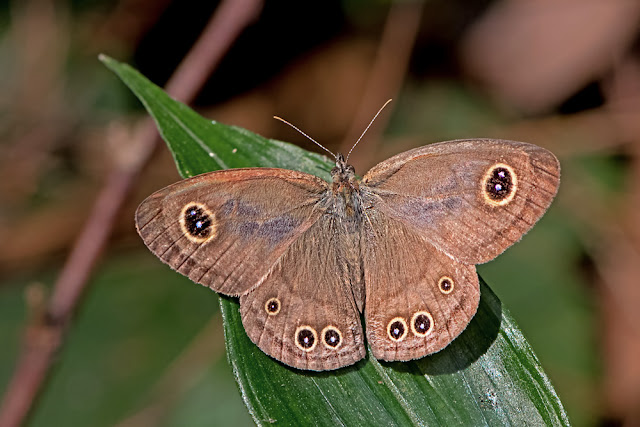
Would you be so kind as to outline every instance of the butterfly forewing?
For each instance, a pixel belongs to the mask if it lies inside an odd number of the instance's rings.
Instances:
[[[196,282],[228,295],[240,295],[257,286],[293,241],[318,220],[323,212],[316,206],[320,196],[327,188],[326,182],[310,175],[278,169],[251,168],[222,171],[205,174],[179,182],[153,194],[140,205],[136,213],[136,226],[145,243],[161,260]],[[265,195],[265,188],[269,188],[269,194]]]
[[[380,198],[377,209],[403,222],[438,248],[459,261],[469,264],[484,263],[494,258],[522,237],[544,213],[555,196],[559,183],[559,164],[555,156],[545,149],[529,144],[497,140],[462,140],[434,144],[402,153],[375,166],[364,177],[363,184]]]

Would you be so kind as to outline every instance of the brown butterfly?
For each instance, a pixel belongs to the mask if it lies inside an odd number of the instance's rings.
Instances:
[[[404,152],[374,166],[360,181],[341,155],[337,155],[331,183],[306,173],[272,168],[233,169],[203,174],[177,183],[154,193],[139,206],[136,215],[136,226],[146,245],[163,261],[192,280],[226,295],[239,296],[242,321],[249,338],[264,352],[287,365],[308,370],[329,370],[351,365],[365,356],[365,339],[359,313],[364,313],[367,340],[375,357],[387,361],[416,359],[443,349],[464,330],[476,312],[479,301],[479,283],[474,265],[490,261],[521,238],[546,211],[558,190],[560,165],[553,153],[531,144],[500,140],[472,139],[433,144]]]

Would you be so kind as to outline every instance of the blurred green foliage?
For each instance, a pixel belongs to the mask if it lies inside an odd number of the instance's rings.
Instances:
[[[143,414],[153,420],[152,424],[169,426],[226,425],[253,425],[240,398],[226,359],[220,322],[217,295],[204,287],[197,286],[182,276],[174,273],[146,251],[123,253],[115,250],[97,271],[87,296],[68,336],[66,345],[57,360],[58,364],[31,420],[32,426],[71,425],[109,426],[137,414]],[[14,278],[0,287],[0,339],[5,350],[0,353],[0,383],[3,389],[13,368],[25,318],[23,295],[26,287],[35,282],[50,283],[55,271],[28,277]],[[210,352],[214,359],[178,367],[185,375],[172,374],[176,360],[213,317],[219,335]]]

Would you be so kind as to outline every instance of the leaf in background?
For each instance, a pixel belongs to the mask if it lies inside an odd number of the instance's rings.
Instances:
[[[387,363],[377,361],[370,355],[352,367],[321,373],[291,369],[269,357],[250,341],[242,326],[237,298],[220,297],[228,356],[244,401],[257,424],[326,425],[507,425],[570,425],[564,408],[536,356],[511,317],[482,279],[479,310],[465,331],[450,345],[440,352],[416,361]],[[289,168],[327,178],[333,164],[323,157],[303,150],[293,145],[264,138],[239,128],[223,125],[203,118],[186,106],[175,101],[131,67],[102,55],[101,60],[121,78],[143,103],[156,122],[175,159],[179,172],[185,177],[223,168],[256,166]]]

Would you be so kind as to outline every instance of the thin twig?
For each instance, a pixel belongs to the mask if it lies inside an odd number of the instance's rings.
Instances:
[[[95,202],[86,224],[78,238],[54,286],[52,295],[44,315],[38,317],[27,327],[20,356],[12,378],[7,388],[0,410],[0,426],[7,427],[22,425],[31,411],[49,373],[54,357],[60,349],[74,312],[100,254],[104,248],[113,228],[115,220],[143,168],[147,163],[158,144],[159,138],[152,122],[149,118],[141,129],[139,147],[136,158],[125,162],[116,162]],[[243,29],[256,18],[262,7],[262,2],[258,0],[228,0],[221,3],[204,30],[202,35],[184,59],[167,84],[166,89],[175,98],[187,103],[192,101],[212,71]]]

